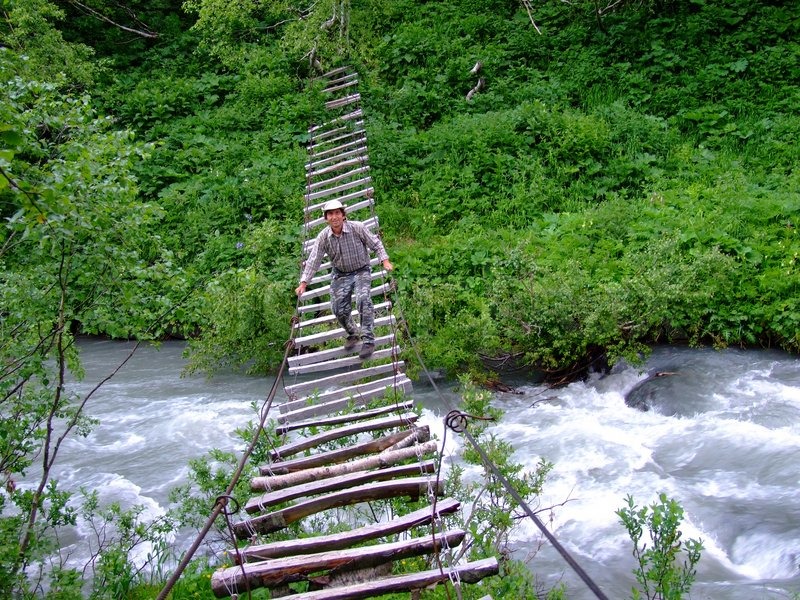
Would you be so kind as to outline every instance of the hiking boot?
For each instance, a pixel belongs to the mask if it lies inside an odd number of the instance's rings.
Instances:
[[[375,343],[367,342],[363,344],[361,349],[359,353],[359,357],[361,360],[365,360],[369,358],[373,354],[375,347]]]
[[[346,339],[344,346],[344,350],[347,351],[353,350],[359,342],[359,337],[355,335],[349,335]]]

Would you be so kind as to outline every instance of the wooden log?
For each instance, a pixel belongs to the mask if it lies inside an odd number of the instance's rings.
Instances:
[[[353,121],[340,126],[321,131],[313,136],[308,146],[309,153],[313,154],[313,148],[326,144],[333,143],[333,138],[343,137],[349,134],[351,136],[362,132],[364,124],[363,120]]]
[[[311,373],[315,373],[344,368],[360,365],[364,361],[356,355],[341,358],[329,361],[320,362],[288,369],[289,375],[301,375]],[[369,360],[373,361],[394,358],[400,355],[401,348],[397,345],[375,351],[371,356]]]
[[[413,407],[414,401],[410,399],[399,403],[373,409],[339,415],[323,419],[317,419],[285,425],[276,426],[276,431],[277,435],[282,435],[291,431],[311,427],[323,427],[365,419],[384,414],[409,410]]]
[[[355,80],[353,81],[347,81],[343,83],[336,85],[332,85],[328,87],[323,90],[324,93],[331,93],[335,92],[340,91],[349,87],[357,86],[359,81]],[[330,83],[335,83],[334,81]]]
[[[315,390],[324,390],[336,386],[360,381],[380,375],[384,375],[388,373],[399,374],[403,373],[405,366],[404,361],[396,361],[398,362],[387,363],[366,368],[361,368],[303,382],[286,386],[284,388],[287,395],[291,398],[299,397],[302,394],[309,394]]]
[[[253,498],[249,499],[245,506],[245,512],[252,514],[265,511],[268,507],[273,506],[308,496],[328,493],[358,486],[368,483],[418,475],[422,473],[432,474],[435,469],[435,461],[430,460],[370,471],[361,471],[354,473],[307,483],[281,490],[272,491]]]
[[[344,570],[367,568],[413,556],[417,556],[439,551],[445,545],[452,547],[458,546],[463,540],[466,534],[463,530],[451,530],[443,533],[389,543],[358,548],[325,552],[244,564],[219,570],[212,574],[211,583],[213,593],[218,597],[224,597],[228,595],[262,587],[271,587],[304,580],[314,573],[333,569]]]
[[[351,140],[339,145],[315,152],[312,156],[317,163],[324,158],[328,158],[332,155],[341,155],[344,151],[348,151],[358,149],[366,149],[366,135],[362,133],[363,134]],[[314,163],[308,163],[309,165]]]
[[[315,200],[355,188],[362,187],[368,187],[372,182],[372,178],[368,176],[362,178],[319,190],[305,194],[305,198],[307,202]]]
[[[319,125],[313,126],[309,128],[309,133],[315,134],[317,132],[328,129],[329,127],[333,126],[360,118],[364,115],[360,108],[347,114],[336,117]]]
[[[328,442],[364,432],[395,428],[410,425],[417,421],[419,417],[416,413],[408,412],[399,415],[395,415],[357,422],[349,425],[321,432],[315,435],[300,438],[290,443],[281,446],[270,451],[270,458],[274,461],[287,457]]]
[[[318,325],[328,324],[337,322],[336,316],[330,314],[325,316],[308,319],[298,322],[292,328],[297,329]],[[391,308],[392,304],[389,300],[385,302],[379,303],[373,305],[373,310],[377,312],[383,311]],[[358,316],[358,311],[354,309],[355,310],[351,310],[351,316],[356,317]]]
[[[262,475],[287,473],[328,464],[337,464],[358,456],[379,452],[407,438],[412,437],[421,443],[430,440],[430,433],[428,425],[397,432],[375,439],[351,445],[347,447],[313,455],[274,463],[259,467],[259,471]]]
[[[360,93],[356,93],[352,94],[333,100],[325,102],[324,106],[327,110],[331,110],[359,103],[361,98]]]
[[[366,164],[366,160],[363,156],[356,158],[352,158],[323,168],[307,171],[306,176],[307,180],[325,175],[346,169],[350,167],[359,166]]]
[[[339,328],[323,332],[294,338],[294,344],[297,348],[316,345],[334,339],[346,337],[348,333],[342,328]],[[393,326],[396,324],[396,317],[391,313],[390,315],[376,318],[374,322],[374,327]]]
[[[433,569],[427,571],[404,575],[397,575],[339,588],[329,588],[321,590],[301,593],[292,595],[292,600],[358,600],[385,595],[390,593],[411,592],[430,588],[431,586],[449,581],[448,570]],[[493,557],[452,567],[452,571],[457,572],[460,580],[464,583],[476,583],[486,577],[499,574],[499,566],[496,558]]]
[[[309,194],[329,186],[336,185],[342,182],[351,180],[355,177],[358,177],[370,171],[370,165],[362,165],[357,168],[331,178],[308,184],[307,187]]]
[[[279,411],[284,414],[305,408],[310,408],[316,405],[322,405],[336,399],[351,399],[355,405],[363,398],[363,392],[368,389],[389,387],[406,376],[399,373],[395,373],[390,376],[356,384],[351,386],[334,388],[323,392],[300,397],[289,396],[294,398],[279,405]],[[317,414],[330,414],[326,407],[326,412]]]
[[[359,160],[367,161],[366,157],[368,150],[366,146],[362,146],[352,150],[339,153],[337,155],[313,161],[305,164],[305,168],[307,172],[317,172],[323,168],[335,164],[357,157],[363,157]]]
[[[438,496],[443,496],[444,480],[434,481],[429,477],[416,477],[412,478],[377,482],[342,490],[319,496],[270,513],[264,514],[248,520],[235,523],[231,527],[239,540],[249,539],[256,533],[270,533],[280,530],[301,519],[323,511],[361,503],[400,497],[417,498],[426,496],[430,490]]]
[[[345,73],[351,68],[348,66],[341,66],[343,67],[338,67],[331,70],[312,79],[312,81],[318,81],[324,79],[329,79],[332,77],[340,75],[341,73]]]
[[[391,397],[386,402],[394,404],[398,398],[412,391],[412,383],[406,376],[394,377],[346,388],[349,392],[343,395],[341,390],[329,393],[335,399],[326,401],[287,412],[278,416],[276,420],[280,423],[288,423],[298,420],[304,420],[312,417],[327,415],[343,410],[359,407],[365,407],[370,401],[387,396]]]
[[[342,347],[338,347],[325,350],[321,350],[297,355],[289,357],[287,361],[290,369],[304,365],[312,365],[317,363],[321,363],[348,356],[349,352],[344,350]],[[377,337],[375,339],[376,348],[380,348],[387,345],[394,345],[395,341],[395,337],[394,332],[386,335]]]
[[[245,547],[239,553],[245,562],[251,562],[288,556],[342,549],[372,540],[402,532],[416,527],[430,525],[434,514],[433,507],[428,506],[403,516],[397,517],[391,520],[332,534],[306,538],[301,538]],[[436,517],[456,512],[460,506],[460,502],[451,498],[446,498],[436,502]]]
[[[385,468],[416,457],[423,457],[435,453],[438,449],[438,444],[434,441],[427,441],[416,446],[395,450],[389,450],[363,458],[339,464],[307,469],[286,474],[255,477],[251,479],[250,486],[252,491],[269,490],[276,490],[303,484],[308,482],[356,472],[363,470]]]

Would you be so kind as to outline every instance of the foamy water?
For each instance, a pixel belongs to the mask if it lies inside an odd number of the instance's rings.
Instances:
[[[497,394],[494,403],[506,412],[493,431],[516,447],[516,461],[534,469],[541,457],[555,464],[539,505],[555,507],[545,516],[554,534],[610,598],[627,598],[634,583],[630,542],[615,513],[631,493],[639,505],[652,503],[662,491],[685,507],[684,538],[702,538],[705,547],[692,599],[783,599],[800,590],[800,504],[797,491],[800,480],[800,360],[777,352],[658,348],[643,369],[675,372],[671,376],[647,380],[641,369],[619,368],[606,377],[551,390],[516,380],[518,394]],[[89,437],[73,439],[65,448],[57,473],[62,486],[76,490],[80,485],[101,490],[102,500],[119,501],[123,506],[144,505],[147,514],[157,516],[166,509],[169,490],[186,481],[188,460],[203,456],[209,449],[238,450],[242,445],[233,432],[255,418],[250,404],[263,401],[271,385],[270,379],[239,376],[181,378],[183,343],[166,343],[158,350],[144,347],[87,408],[100,422]],[[81,342],[88,377],[74,389],[86,392],[128,354],[131,344],[94,340]],[[565,581],[571,600],[595,597],[546,543],[530,564],[546,586]],[[427,407],[422,419],[441,437],[445,404],[458,403],[450,384],[440,385],[446,401],[444,405],[428,384],[417,383],[415,397]],[[513,540],[521,555],[538,545],[540,536],[534,524],[524,521]],[[632,392],[652,408],[645,412],[625,405],[625,396]],[[450,431],[447,452],[456,452],[462,440]],[[81,529],[66,543],[81,548]]]

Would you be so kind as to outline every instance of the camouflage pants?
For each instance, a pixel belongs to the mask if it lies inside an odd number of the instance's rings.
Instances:
[[[369,267],[349,273],[334,271],[331,287],[331,309],[341,326],[346,330],[349,335],[357,335],[357,329],[351,316],[353,296],[354,294],[356,307],[360,316],[361,328],[361,337],[364,342],[373,343],[375,338],[374,333],[374,309],[371,297],[371,272]]]

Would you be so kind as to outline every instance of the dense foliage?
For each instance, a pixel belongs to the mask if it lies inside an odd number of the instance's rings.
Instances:
[[[65,380],[82,374],[73,336],[86,333],[138,339],[189,336],[193,368],[211,372],[223,365],[263,372],[275,367],[288,334],[298,264],[307,126],[320,118],[321,98],[309,79],[315,69],[350,64],[359,70],[379,216],[398,279],[402,312],[428,367],[457,372],[507,361],[544,370],[553,381],[564,381],[595,365],[641,354],[651,342],[771,346],[800,351],[799,139],[800,135],[800,5],[766,1],[657,0],[619,3],[598,15],[596,2],[541,2],[532,14],[518,0],[418,0],[220,1],[3,0],[0,24],[0,212],[3,222],[0,256],[0,507],[0,592],[40,593],[46,585],[45,559],[52,556],[53,530],[76,520],[76,508],[48,475],[66,436],[87,433],[93,424],[81,412],[90,398],[65,394]],[[134,513],[102,512],[87,495],[86,519],[125,521],[130,544],[151,540]],[[117,593],[102,584],[126,567],[121,551],[99,567],[94,597]],[[52,589],[79,589],[82,583],[56,565],[49,566]],[[33,489],[17,489],[16,482],[27,475],[39,481]],[[468,101],[480,76],[485,84]]]

